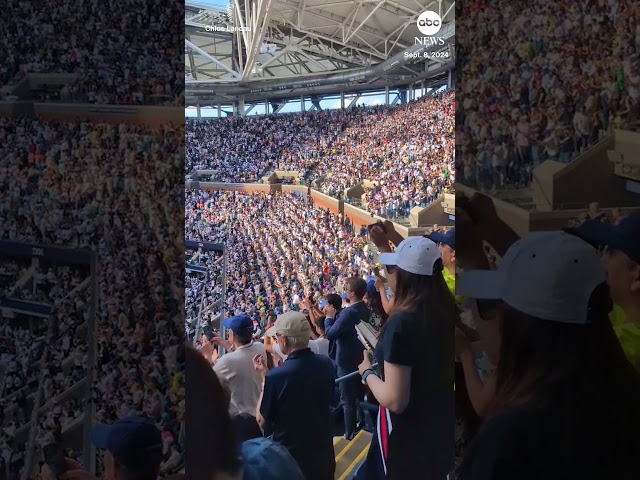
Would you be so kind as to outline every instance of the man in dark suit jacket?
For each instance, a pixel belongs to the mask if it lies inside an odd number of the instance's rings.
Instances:
[[[336,345],[332,358],[337,366],[338,378],[357,370],[359,365],[363,360],[363,346],[358,339],[355,326],[362,321],[368,321],[371,312],[363,300],[367,290],[367,285],[364,279],[357,277],[351,277],[346,282],[345,291],[350,302],[348,307],[340,311],[335,319],[327,318],[325,322],[325,337]],[[345,436],[347,440],[353,439],[357,430],[357,421],[358,417],[357,404],[358,398],[362,398],[364,392],[359,376],[339,383],[340,399],[344,414]]]

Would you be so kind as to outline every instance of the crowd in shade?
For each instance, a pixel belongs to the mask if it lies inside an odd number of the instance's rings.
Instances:
[[[185,236],[190,239],[225,244],[227,248],[226,303],[225,308],[228,315],[245,313],[258,321],[262,326],[266,325],[269,315],[277,315],[287,311],[304,309],[303,302],[310,295],[316,300],[327,293],[343,292],[345,279],[351,276],[369,277],[373,271],[373,255],[364,236],[354,234],[348,221],[340,214],[334,214],[313,204],[310,199],[291,193],[252,193],[194,190],[186,190]],[[214,299],[219,300],[220,284],[212,279],[205,289]]]
[[[179,462],[181,454],[181,425],[184,406],[179,388],[181,373],[174,356],[181,336],[178,318],[184,293],[181,276],[182,196],[179,177],[183,132],[169,125],[160,130],[122,124],[49,121],[24,118],[20,119],[0,119],[0,190],[4,191],[0,205],[0,239],[28,243],[92,249],[97,255],[96,340],[97,382],[94,386],[97,420],[107,422],[133,414],[148,416],[163,432],[166,469]],[[7,320],[4,335],[12,345],[18,385],[28,384],[11,395],[25,395],[25,405],[32,405],[44,347],[48,345],[51,360],[42,377],[42,388],[47,400],[62,398],[59,404],[55,402],[40,417],[39,438],[63,430],[60,425],[79,418],[84,407],[76,395],[61,395],[83,376],[87,350],[86,325],[91,297],[86,290],[71,293],[63,300],[59,299],[63,288],[73,288],[82,277],[68,267],[48,265],[44,262],[41,273],[34,275],[32,289],[18,288],[14,293],[30,301],[35,299],[56,305],[46,327],[23,328]],[[3,424],[13,430],[27,418],[25,410],[3,412]],[[26,266],[7,263],[2,270],[16,279]],[[16,449],[4,462],[25,457]],[[48,329],[53,322],[56,326],[54,336]]]
[[[217,251],[187,250],[185,254],[186,261],[185,282],[185,313],[187,338],[192,338],[198,327],[198,319],[202,325],[209,325],[221,311],[223,291],[223,258],[222,253]],[[207,240],[196,234],[196,240]],[[197,269],[204,267],[204,271]]]
[[[3,14],[0,19],[0,28],[3,32],[0,48],[6,54],[0,67],[0,86],[14,85],[28,73],[71,73],[76,77],[60,91],[60,99],[102,104],[177,104],[184,88],[183,66],[177,39],[182,36],[182,24],[174,20],[184,17],[184,4],[173,0],[165,0],[151,4],[138,0],[128,0],[124,3],[92,1],[76,1],[51,4],[46,10],[34,11],[30,4],[17,0],[11,0],[3,4]],[[122,14],[114,15],[115,10]]]
[[[580,216],[569,222],[569,227],[574,227],[579,226],[586,221],[593,220],[598,220],[605,223],[618,224],[623,220],[624,216],[620,208],[615,208],[608,211],[602,210],[597,202],[593,202],[588,205],[588,209],[580,215]]]
[[[638,4],[606,0],[534,2],[519,0],[506,5],[496,0],[486,0],[481,2],[467,2],[458,21],[462,34],[458,40],[458,80],[463,87],[458,90],[458,125],[455,136],[458,149],[456,170],[458,179],[467,185],[480,187],[485,190],[502,190],[511,186],[523,187],[531,182],[533,169],[546,160],[568,163],[613,129],[637,129],[640,124],[640,106],[639,59],[640,35],[634,25],[640,13]],[[591,32],[586,40],[581,34],[585,31]]]
[[[206,120],[187,120],[186,165],[187,173],[200,169],[213,170],[212,180],[224,182],[256,182],[276,169],[300,172],[302,181],[316,185],[322,192],[337,198],[342,197],[346,189],[366,179],[376,183],[368,189],[364,205],[369,211],[389,217],[406,216],[413,206],[425,206],[454,183],[454,90],[417,99],[401,106],[364,106],[347,109]]]
[[[23,306],[19,313],[14,312],[12,321],[4,318],[0,329],[3,345],[1,361],[6,367],[0,385],[2,448],[9,454],[15,448],[20,453],[31,428],[30,424],[39,386],[43,401],[52,401],[51,412],[56,412],[54,417],[41,419],[38,426],[38,437],[45,437],[54,433],[57,427],[66,428],[82,414],[81,402],[75,397],[59,405],[56,399],[60,393],[79,385],[84,378],[87,358],[86,325],[89,314],[90,295],[85,286],[90,270],[51,263],[41,258],[36,266],[30,258],[23,259],[2,255],[0,273],[2,280],[0,298],[7,299],[4,307],[10,307],[10,302],[21,301],[34,306],[33,312]],[[19,473],[24,458],[19,455],[11,462],[12,453],[8,459],[3,459],[3,470],[15,475]],[[37,313],[37,308],[44,305],[51,307],[51,313],[43,317]],[[46,363],[43,357],[47,346]],[[49,329],[53,325],[55,332]]]

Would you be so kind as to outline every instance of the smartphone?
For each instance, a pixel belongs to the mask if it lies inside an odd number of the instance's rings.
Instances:
[[[43,448],[44,460],[45,462],[56,476],[58,478],[65,473],[67,469],[65,460],[64,455],[64,450],[60,444],[54,444],[56,443],[47,445]]]
[[[387,281],[387,279],[380,274],[380,270],[379,266],[376,265],[373,270],[375,276],[382,280],[385,284]]]
[[[374,355],[374,349],[371,345],[364,337],[360,331],[360,330],[356,329],[356,331],[357,337],[360,342],[365,348],[369,355],[370,362]]]

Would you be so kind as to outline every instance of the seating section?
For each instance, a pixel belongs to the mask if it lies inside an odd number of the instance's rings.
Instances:
[[[35,10],[31,3],[15,0],[3,2],[0,29],[3,33],[0,43],[0,50],[6,54],[0,67],[0,87],[15,84],[28,73],[64,73],[75,74],[76,78],[71,84],[58,91],[53,99],[86,103],[139,105],[144,104],[179,104],[184,90],[183,60],[180,49],[183,26],[174,19],[184,17],[184,3],[173,0],[163,0],[151,3],[138,0],[128,0],[124,2],[89,0],[51,3],[45,8]]]
[[[152,417],[165,432],[167,461],[181,454],[180,431],[184,405],[180,391],[180,367],[176,362],[177,338],[181,337],[182,279],[182,216],[180,176],[174,167],[183,153],[184,132],[168,127],[156,131],[136,125],[1,118],[0,123],[0,185],[0,240],[94,249],[98,257],[96,338],[97,342],[97,383],[94,387],[97,421],[110,421],[134,412]],[[0,335],[18,339],[9,363],[15,371],[5,377],[2,403],[8,405],[15,395],[25,395],[24,408],[2,413],[7,448],[16,456],[25,443],[12,441],[29,420],[39,373],[44,369],[43,402],[62,398],[59,404],[45,404],[37,428],[40,439],[70,427],[82,414],[84,406],[73,389],[84,376],[87,350],[85,325],[90,298],[87,288],[69,295],[87,276],[87,272],[60,265],[41,262],[28,281],[17,286],[32,267],[29,263],[3,258],[0,267],[2,292],[27,301],[56,305],[49,320],[36,322],[34,328],[22,317],[1,320]],[[38,363],[46,345],[51,359],[45,367]],[[57,336],[46,336],[54,323]]]
[[[636,130],[640,127],[639,62],[636,37],[629,34],[625,19],[638,17],[640,5],[615,2],[591,2],[581,3],[558,1],[542,2],[485,0],[481,2],[466,2],[458,18],[457,79],[462,88],[457,91],[458,114],[456,171],[458,180],[467,186],[497,192],[529,186],[533,169],[547,159],[568,163],[604,136],[612,127]],[[577,41],[588,28],[599,41]],[[491,32],[476,26],[491,25]]]
[[[205,120],[187,120],[186,173],[198,170],[213,170],[210,181],[241,183],[258,182],[265,175],[275,170],[299,171],[303,182],[316,185],[319,190],[335,198],[342,198],[344,190],[366,179],[376,184],[369,187],[362,206],[373,213],[391,218],[406,217],[413,206],[425,206],[454,183],[454,90],[431,96],[427,96],[400,106],[355,107],[351,109]]]

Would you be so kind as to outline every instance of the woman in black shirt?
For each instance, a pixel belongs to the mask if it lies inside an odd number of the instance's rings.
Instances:
[[[358,473],[357,480],[392,479],[434,479],[441,480],[452,470],[454,453],[454,343],[453,328],[457,313],[454,299],[442,275],[443,265],[437,245],[425,237],[410,237],[399,244],[395,253],[380,254],[379,262],[386,266],[389,287],[394,293],[393,307],[388,320],[383,327],[375,351],[375,357],[379,366],[379,373],[372,371],[368,353],[359,368],[365,383],[380,404],[377,427],[366,461]]]

